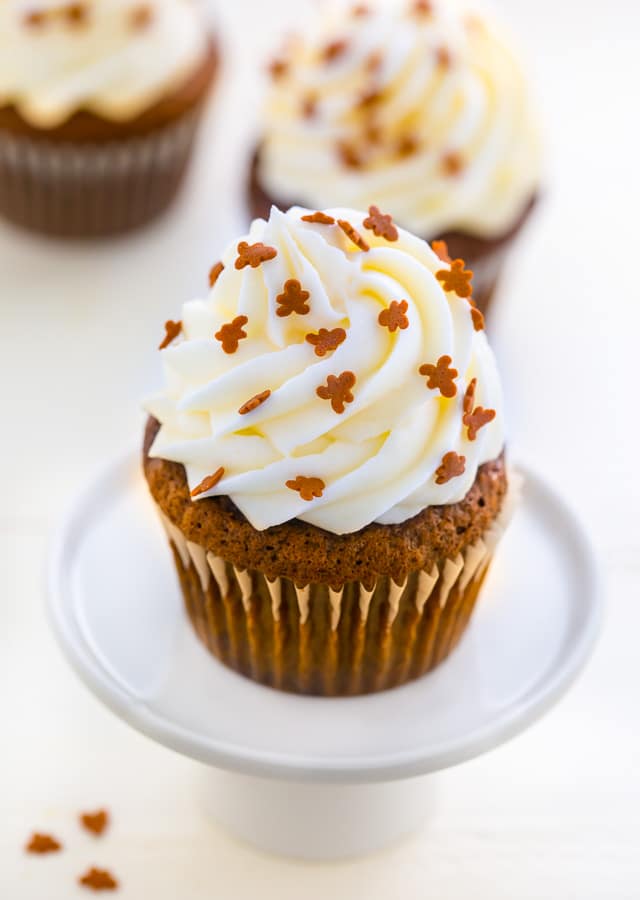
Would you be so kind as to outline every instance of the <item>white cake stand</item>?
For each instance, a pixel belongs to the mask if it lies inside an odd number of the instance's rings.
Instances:
[[[525,729],[556,702],[584,665],[599,630],[601,607],[598,572],[589,544],[577,519],[541,478],[526,468],[522,501],[492,569],[471,627],[456,652],[435,672],[407,686],[368,697],[341,699],[297,697],[259,686],[219,665],[197,641],[183,611],[174,567],[140,472],[139,456],[131,454],[110,466],[78,499],[56,536],[48,573],[50,616],[63,651],[84,682],[110,709],[148,737],[210,766],[202,794],[212,815],[232,833],[261,848],[284,855],[318,859],[337,858],[371,852],[415,829],[429,812],[430,778],[417,778],[462,762],[493,748]]]

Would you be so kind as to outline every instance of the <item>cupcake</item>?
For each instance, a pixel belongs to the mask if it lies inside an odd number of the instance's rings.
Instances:
[[[272,203],[286,209],[295,202],[315,209],[326,203],[364,209],[371,203],[393,215],[399,224],[425,239],[446,244],[451,258],[463,257],[475,272],[475,300],[480,310],[486,311],[508,248],[530,213],[537,194],[540,169],[538,136],[527,86],[517,60],[496,25],[448,0],[391,0],[344,9],[320,24],[303,39],[293,39],[270,66],[272,83],[264,112],[263,132],[253,161],[249,189],[250,205],[254,216],[266,216]]]
[[[191,0],[86,0],[70,3],[42,0],[4,0],[0,5],[0,214],[14,223],[53,235],[87,237],[118,233],[144,224],[165,209],[175,195],[187,165],[200,115],[217,67],[217,50],[197,5]]]
[[[161,345],[167,388],[148,402],[143,471],[171,545],[188,614],[200,639],[222,663],[259,682],[292,692],[328,695],[369,693],[408,682],[438,665],[454,648],[468,623],[508,512],[501,386],[480,313],[471,300],[472,274],[461,260],[443,261],[424,241],[397,227],[390,216],[344,210],[273,209],[268,220],[254,220],[249,235],[231,245],[211,271],[208,297],[184,304],[180,320],[167,322]]]

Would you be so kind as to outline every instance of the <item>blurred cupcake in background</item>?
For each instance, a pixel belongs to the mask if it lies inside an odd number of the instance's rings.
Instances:
[[[217,47],[198,4],[190,0],[91,0],[65,3],[54,0],[2,0],[0,7],[0,214],[18,224],[53,235],[87,237],[119,233],[148,222],[168,206],[179,186],[189,158],[197,125],[217,68]]]
[[[255,220],[249,234],[231,244],[211,272],[208,297],[184,304],[180,319],[167,321],[161,347],[166,375],[166,388],[150,401],[143,459],[146,478],[172,548],[188,614],[200,639],[220,661],[258,682],[298,693],[341,695],[369,693],[405,683],[433,669],[451,653],[464,633],[513,501],[505,461],[501,384],[479,312],[471,301],[471,271],[444,261],[422,240],[395,226],[389,214],[372,215],[348,209],[272,211],[268,221]]]
[[[250,185],[251,213],[266,217],[272,202],[284,209],[295,203],[319,209],[324,205],[342,205],[363,208],[372,203],[394,216],[398,223],[436,245],[443,256],[461,257],[474,269],[474,300],[486,312],[506,253],[533,207],[539,184],[540,164],[538,132],[526,83],[518,61],[498,27],[455,0],[380,0],[359,5],[333,7],[314,31],[292,40],[270,66],[272,84],[265,111],[262,136],[254,159]]]

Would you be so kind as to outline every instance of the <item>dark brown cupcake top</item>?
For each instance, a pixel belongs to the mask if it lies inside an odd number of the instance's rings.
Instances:
[[[150,417],[147,424],[144,443],[144,470],[153,498],[161,510],[186,538],[241,569],[258,569],[270,579],[286,576],[300,586],[310,583],[325,583],[337,587],[352,580],[372,584],[378,576],[387,576],[401,584],[408,573],[421,569],[430,570],[433,564],[444,557],[453,558],[482,537],[499,515],[507,488],[507,474],[503,456],[479,467],[474,483],[464,499],[454,504],[430,507],[399,525],[372,524],[351,534],[337,535],[296,519],[261,531],[255,530],[227,496],[210,497],[197,501],[191,499],[183,465],[149,457],[148,452],[158,430],[159,423]]]

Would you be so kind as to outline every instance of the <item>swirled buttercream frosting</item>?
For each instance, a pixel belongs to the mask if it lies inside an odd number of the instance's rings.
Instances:
[[[208,35],[198,4],[192,0],[86,0],[82,2],[61,2],[57,0],[0,0],[0,106],[12,104],[31,125],[45,128],[56,127],[78,110],[90,111],[115,122],[134,117],[181,84],[197,67],[207,52]]]
[[[304,38],[293,39],[271,66],[272,82],[265,110],[258,176],[265,192],[282,202],[363,207],[372,201],[389,210],[403,226],[429,239],[453,230],[488,238],[502,236],[517,222],[536,192],[540,171],[538,131],[525,78],[508,42],[496,24],[469,11],[467,4],[453,0],[379,0],[327,14]]]
[[[374,523],[402,523],[430,505],[461,501],[473,483],[480,465],[499,456],[504,444],[501,387],[494,360],[472,298],[472,275],[461,260],[447,261],[445,247],[435,247],[397,227],[389,215],[373,206],[365,213],[340,208],[319,212],[295,207],[284,213],[273,207],[269,220],[255,219],[247,236],[231,245],[211,271],[209,296],[184,304],[180,321],[168,321],[161,351],[166,375],[165,391],[149,400],[146,409],[162,423],[149,455],[183,464],[194,501],[226,494],[257,530],[297,518],[340,535]]]

